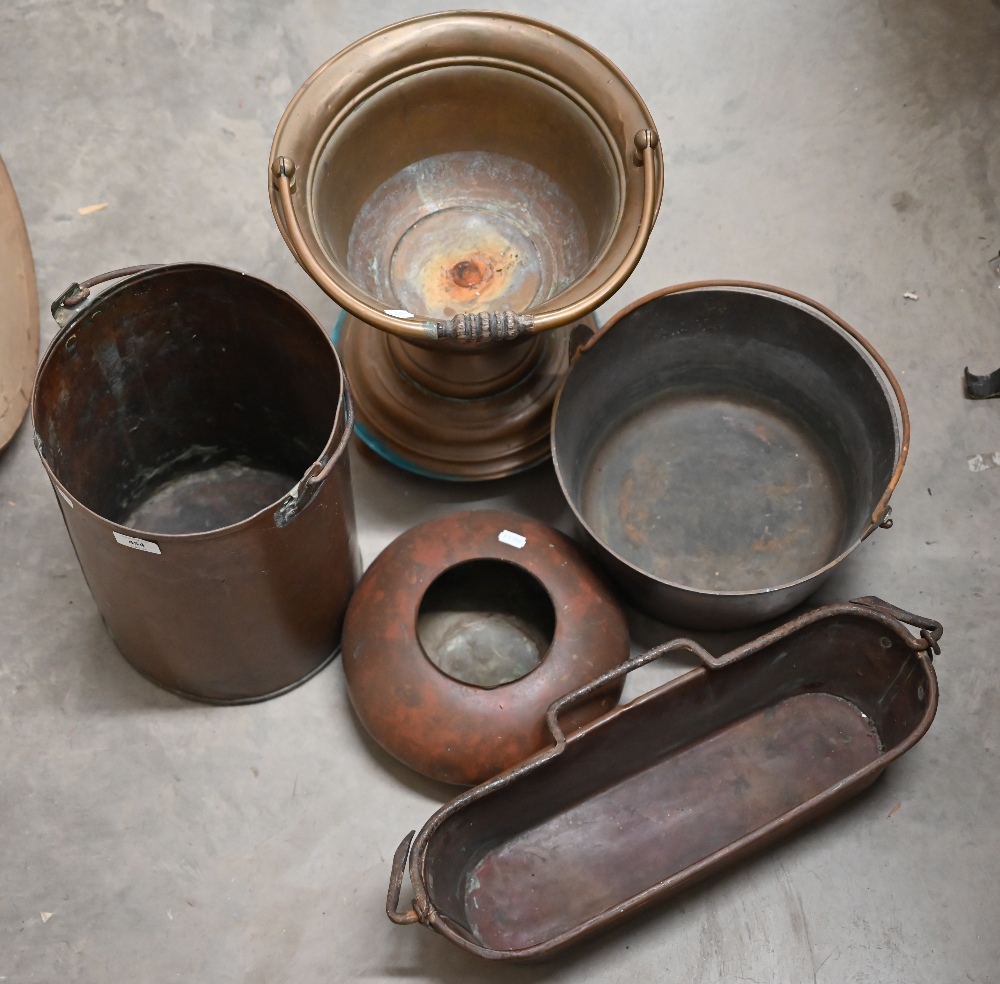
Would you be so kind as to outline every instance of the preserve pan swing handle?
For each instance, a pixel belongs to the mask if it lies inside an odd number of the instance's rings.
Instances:
[[[90,288],[115,279],[120,279],[142,273],[159,266],[162,264],[145,264],[118,269],[101,274],[78,283],[73,283],[52,303],[50,308],[53,318],[61,328],[66,326],[73,318],[75,313],[72,309],[77,307],[90,296]]]
[[[456,339],[460,341],[506,340],[563,326],[588,314],[615,293],[635,269],[651,232],[657,209],[658,171],[655,153],[659,138],[653,129],[640,129],[634,137],[635,152],[634,163],[644,169],[643,200],[638,230],[631,246],[622,261],[605,283],[574,303],[536,316],[505,311],[474,314],[460,314],[447,321],[419,321],[375,308],[342,287],[314,259],[302,234],[292,204],[292,182],[296,169],[295,161],[283,156],[276,157],[271,167],[281,219],[293,252],[299,263],[319,286],[344,309],[364,322],[405,339]]]
[[[411,831],[402,841],[396,851],[393,859],[386,905],[386,912],[389,919],[399,925],[406,925],[419,921],[419,913],[413,908],[405,912],[398,912],[398,905],[406,860],[415,831]]]
[[[559,698],[550,705],[546,713],[546,720],[550,731],[555,741],[557,754],[563,750],[566,740],[558,721],[559,714],[569,706],[592,694],[611,682],[646,664],[651,662],[672,651],[685,649],[695,654],[708,669],[718,669],[736,662],[745,655],[742,647],[720,657],[715,657],[693,640],[682,638],[659,645],[636,657],[624,662],[585,685]]]

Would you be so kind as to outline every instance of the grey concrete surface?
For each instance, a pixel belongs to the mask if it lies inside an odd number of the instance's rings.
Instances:
[[[913,420],[912,453],[894,500],[896,528],[875,534],[822,590],[826,600],[870,592],[945,622],[940,715],[926,738],[861,798],[832,818],[559,962],[524,969],[483,965],[419,926],[392,927],[382,912],[390,858],[398,842],[452,793],[387,759],[361,732],[349,709],[339,662],[293,693],[257,706],[218,709],[180,701],[139,677],[116,652],[95,611],[25,425],[0,460],[0,982],[557,981],[977,983],[1000,980],[1000,677],[997,666],[1000,466],[972,472],[967,459],[1000,450],[1000,403],[963,400],[961,370],[990,371],[1000,365],[1000,278],[988,261],[1000,251],[1000,8],[987,0],[790,0],[514,1],[511,8],[557,23],[600,47],[631,77],[657,120],[667,160],[665,204],[640,268],[602,314],[669,282],[715,277],[758,279],[796,289],[830,306],[870,338],[903,381]],[[382,24],[430,9],[413,0],[366,4],[310,0],[74,0],[6,0],[0,7],[0,150],[18,190],[33,244],[42,309],[72,281],[129,263],[197,259],[241,268],[290,289],[331,325],[337,310],[295,265],[274,227],[265,193],[269,141],[283,109],[305,76],[342,46]],[[354,447],[355,488],[365,562],[412,522],[467,504],[509,506],[565,526],[567,519],[550,467],[481,487],[444,485],[402,474]],[[630,685],[630,693],[668,678],[683,664],[648,667]],[[636,644],[657,641],[670,630],[635,617]],[[106,201],[107,209],[84,217],[78,208]]]

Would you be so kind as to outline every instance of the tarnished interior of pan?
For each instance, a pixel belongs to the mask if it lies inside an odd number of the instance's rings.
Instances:
[[[872,511],[893,473],[899,438],[888,394],[857,346],[832,326],[818,324],[816,313],[756,291],[706,290],[666,296],[635,310],[579,361],[563,394],[559,418],[565,442],[576,454],[559,459],[578,508],[595,534],[628,562],[665,580],[712,592],[760,590],[794,581],[823,567],[859,539],[870,526]]]
[[[553,426],[553,454],[562,487],[585,530],[598,542],[604,560],[636,606],[678,624],[709,628],[750,624],[780,614],[810,594],[824,577],[878,525],[888,524],[888,501],[905,460],[907,439],[905,405],[897,386],[878,355],[859,334],[816,303],[778,288],[732,283],[683,285],[644,299],[614,318],[581,352],[559,396]]]
[[[12,182],[0,158],[0,423],[0,450],[8,444],[21,422],[29,404],[33,378],[38,360],[39,334],[39,317],[35,273],[27,232]]]

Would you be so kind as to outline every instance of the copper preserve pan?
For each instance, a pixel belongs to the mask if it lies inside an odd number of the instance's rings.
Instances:
[[[786,289],[756,283],[720,281],[683,284],[651,294],[621,312],[581,349],[555,402],[551,447],[558,479],[584,533],[631,603],[669,624],[715,630],[743,627],[776,617],[808,597],[878,527],[892,526],[890,500],[906,462],[910,426],[902,389],[884,360],[859,332],[821,304]]]
[[[931,653],[939,653],[940,623],[906,613],[873,597],[819,608],[723,656],[713,657],[692,640],[677,640],[655,648],[553,703],[547,715],[553,746],[447,804],[433,816],[415,838],[408,834],[395,854],[386,911],[396,924],[421,922],[466,951],[491,960],[514,961],[545,959],[614,925],[775,842],[860,793],[925,734],[934,717],[939,699]],[[687,649],[705,663],[565,737],[559,722],[560,712],[608,682],[670,651]],[[397,911],[406,858],[412,841],[409,872],[415,895],[410,911]],[[902,623],[920,626],[917,638]]]
[[[550,408],[568,365],[566,327],[585,319],[628,278],[644,250],[662,199],[663,159],[650,113],[623,73],[596,49],[558,28],[513,14],[485,10],[433,14],[390,25],[352,44],[314,72],[295,95],[278,125],[271,151],[270,199],[277,226],[297,261],[346,314],[337,340],[356,396],[359,438],[392,462],[415,472],[448,479],[487,480],[520,471],[547,458]]]

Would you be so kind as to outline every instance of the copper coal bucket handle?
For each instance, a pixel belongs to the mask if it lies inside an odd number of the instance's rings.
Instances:
[[[338,305],[363,322],[402,338],[411,340],[450,339],[466,342],[509,340],[528,333],[536,333],[560,327],[586,316],[616,292],[635,269],[647,242],[656,216],[658,187],[654,152],[658,144],[658,136],[653,129],[641,129],[636,134],[634,163],[644,168],[643,204],[638,230],[630,248],[618,267],[602,285],[574,303],[536,316],[506,311],[457,315],[451,319],[442,321],[408,319],[373,307],[345,289],[326,273],[313,257],[303,237],[292,206],[292,181],[297,167],[291,159],[281,156],[274,160],[271,167],[282,219],[296,258],[311,277]]]
[[[112,270],[78,283],[73,283],[51,304],[50,309],[53,318],[62,329],[73,320],[77,313],[74,309],[90,297],[90,289],[95,286],[113,280],[126,278],[158,267],[161,264],[144,264]]]

